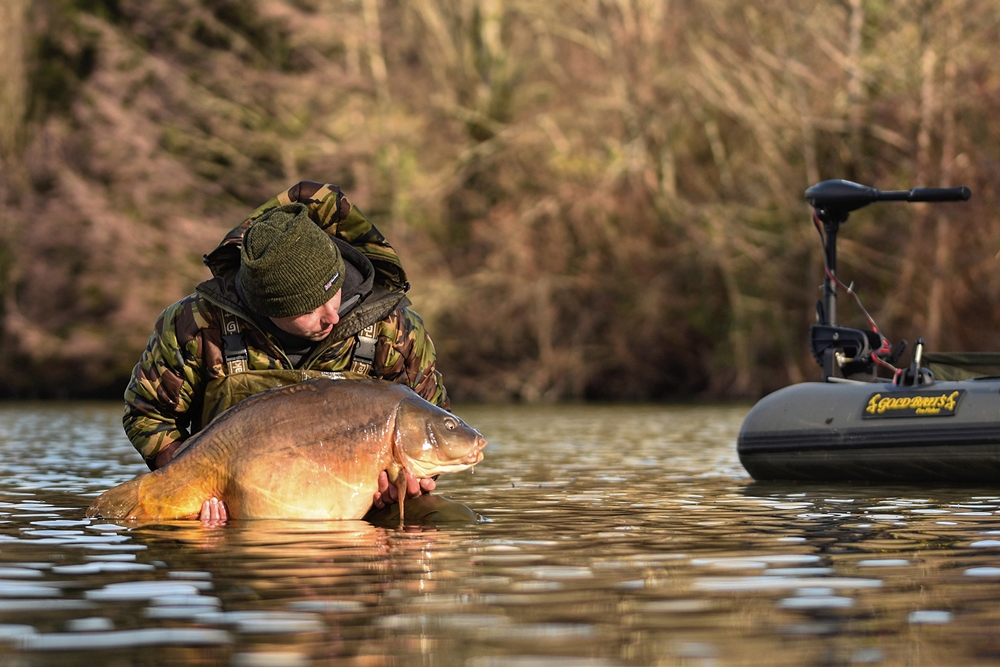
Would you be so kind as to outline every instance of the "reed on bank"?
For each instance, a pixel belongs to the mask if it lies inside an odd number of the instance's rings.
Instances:
[[[925,336],[931,349],[998,349],[1000,219],[996,216],[1000,86],[995,11],[971,0],[815,0],[811,2],[748,0],[416,0],[404,3],[369,0],[182,0],[9,0],[0,11],[0,100],[0,396],[118,395],[159,311],[207,275],[200,257],[252,208],[300,179],[338,183],[399,249],[413,281],[412,300],[428,322],[451,391],[458,399],[523,400],[748,397],[819,373],[804,343],[821,279],[821,254],[802,191],[817,180],[843,177],[885,189],[966,184],[975,192],[971,203],[945,206],[881,206],[856,213],[843,231],[840,269],[892,340]],[[841,320],[861,317],[845,304]]]

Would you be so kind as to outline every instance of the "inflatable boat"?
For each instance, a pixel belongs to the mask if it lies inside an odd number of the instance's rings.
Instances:
[[[965,201],[972,195],[968,188],[917,188],[906,191],[882,191],[847,181],[833,180],[814,185],[805,192],[824,246],[823,300],[817,303],[817,322],[810,328],[810,346],[822,370],[821,380],[789,386],[764,397],[747,413],[738,436],[737,448],[741,463],[755,480],[861,481],[907,483],[930,482],[989,484],[1000,482],[1000,353],[925,353],[923,339],[917,339],[909,366],[896,368],[905,340],[894,350],[859,303],[871,326],[864,330],[836,324],[836,301],[838,288],[857,298],[836,276],[836,240],[839,229],[852,211],[878,201]]]

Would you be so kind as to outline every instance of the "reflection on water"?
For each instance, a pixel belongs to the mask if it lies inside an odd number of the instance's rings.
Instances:
[[[618,407],[472,407],[458,411],[492,442],[477,470],[440,478],[439,491],[488,517],[480,524],[387,530],[362,522],[241,521],[213,531],[187,521],[138,528],[84,519],[84,509],[98,493],[145,470],[121,432],[118,405],[0,405],[0,666],[96,664],[282,666],[315,665],[465,665],[473,666],[992,664],[999,653],[1000,489],[752,484],[737,461],[734,442],[745,408]]]

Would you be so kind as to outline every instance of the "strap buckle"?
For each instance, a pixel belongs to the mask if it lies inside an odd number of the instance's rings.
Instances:
[[[364,375],[371,375],[374,364],[376,346],[378,339],[376,334],[377,328],[377,323],[368,326],[357,334],[357,342],[353,353],[351,369],[352,372]]]
[[[222,331],[223,353],[227,376],[248,371],[248,353],[238,318],[231,313],[222,310],[223,327]]]

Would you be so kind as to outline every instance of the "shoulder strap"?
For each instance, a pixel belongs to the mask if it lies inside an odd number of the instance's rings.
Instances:
[[[377,330],[379,323],[377,322],[366,327],[356,335],[357,340],[352,355],[351,372],[367,376],[371,375],[373,370],[375,354],[375,349],[377,341]]]
[[[226,367],[226,374],[231,375],[246,372],[248,368],[248,353],[238,317],[228,311],[220,309],[222,314],[223,327],[222,331],[223,355]]]

